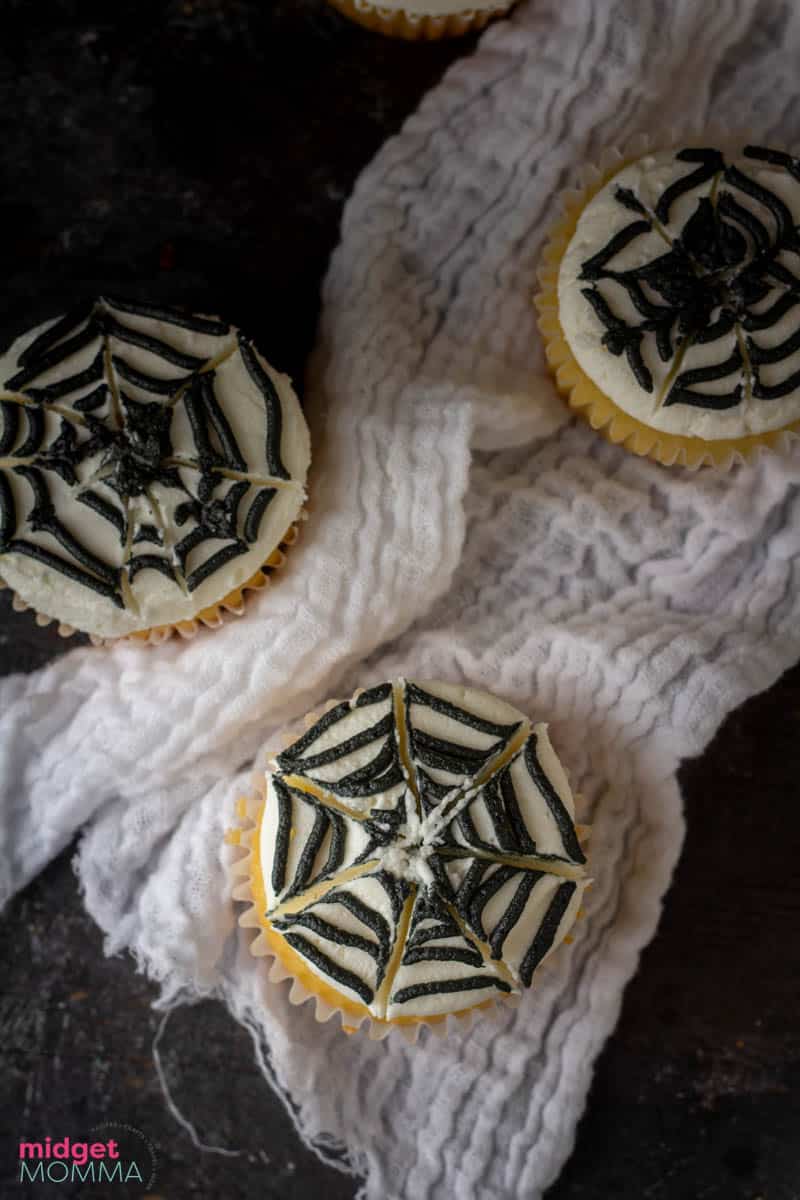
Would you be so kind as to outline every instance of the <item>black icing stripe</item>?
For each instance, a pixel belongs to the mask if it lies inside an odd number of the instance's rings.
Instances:
[[[613,313],[608,303],[596,287],[581,290],[582,294],[587,300],[606,329],[601,342],[612,354],[618,357],[624,353],[630,367],[639,385],[644,391],[651,393],[654,388],[652,373],[644,361],[640,346],[644,330],[640,327],[630,327]]]
[[[730,218],[743,227],[750,235],[754,243],[757,253],[763,253],[769,249],[771,245],[770,233],[754,214],[739,203],[730,192],[723,191],[717,203],[717,213]]]
[[[14,468],[15,473],[26,479],[34,494],[34,505],[29,515],[28,520],[33,530],[47,532],[88,572],[99,576],[115,591],[118,583],[119,571],[101,560],[80,543],[61,522],[56,515],[47,486],[40,471],[30,466],[19,466]]]
[[[252,380],[261,393],[265,403],[266,421],[265,456],[268,472],[277,478],[286,479],[291,478],[281,459],[283,416],[280,398],[271,378],[259,361],[252,344],[240,336],[239,345],[242,360]]]
[[[352,711],[348,703],[335,708],[278,758],[279,765],[284,769],[293,765],[306,771],[332,764],[361,748],[392,733],[394,728],[394,718],[391,712],[373,725],[329,749],[314,755],[307,755],[303,752],[309,747],[332,725]],[[325,719],[338,712],[339,716],[330,722]]]
[[[460,932],[453,921],[446,922],[438,921],[434,918],[429,918],[436,923],[426,928],[421,928],[422,921],[418,922],[418,926],[408,938],[406,945],[410,948],[421,946],[429,942],[452,937]]]
[[[278,808],[277,827],[271,875],[271,882],[274,893],[279,896],[284,888],[292,820],[292,799],[288,788],[277,778],[272,780]]]
[[[418,788],[425,816],[440,804],[442,800],[453,792],[453,784],[441,784],[431,779],[425,772],[420,770],[418,774]]]
[[[205,413],[198,377],[187,390],[182,399],[182,403],[189,423],[198,459],[201,463],[210,467],[215,461],[216,457],[212,449],[205,421]]]
[[[335,706],[326,713],[285,751],[277,757],[278,764],[285,769],[295,765],[307,749],[324,733],[332,726],[348,714],[352,710],[349,702],[345,701]]]
[[[782,342],[772,347],[761,347],[751,338],[746,339],[751,363],[755,365],[775,364],[794,354],[800,347],[800,328]]]
[[[395,808],[391,810],[373,808],[371,817],[363,822],[363,827],[368,833],[371,839],[370,852],[373,847],[388,844],[397,834],[400,826],[406,821],[407,817],[404,799],[400,797]]]
[[[674,385],[663,402],[665,407],[680,403],[694,407],[716,411],[724,411],[735,407],[742,401],[743,389],[740,383],[735,388],[728,392],[718,394],[700,393]],[[754,387],[754,395],[757,393]]]
[[[785,266],[774,259],[772,259],[764,264],[763,269],[765,274],[781,285],[788,288],[794,294],[800,293],[800,280],[789,271]]]
[[[473,859],[456,892],[455,901],[456,910],[463,919],[469,920],[469,909],[472,898],[491,864]]]
[[[76,498],[78,502],[90,508],[116,528],[119,536],[120,544],[124,546],[127,538],[127,525],[123,513],[94,490],[87,490],[79,493]]]
[[[660,358],[662,362],[668,362],[672,358],[674,351],[672,336],[672,329],[674,322],[672,315],[659,322],[655,329],[657,349]]]
[[[713,362],[709,367],[695,367],[690,371],[681,371],[674,385],[677,389],[691,388],[698,383],[711,383],[712,380],[725,378],[741,367],[741,353],[737,345],[728,358],[721,362]]]
[[[366,690],[359,695],[355,703],[356,707],[362,707],[371,705],[388,699],[392,694],[392,687],[390,683],[378,685]]]
[[[130,315],[139,316],[170,324],[193,332],[221,337],[232,335],[232,326],[215,319],[196,316],[181,310],[124,300],[117,297],[104,297],[107,307]]]
[[[741,322],[744,329],[749,332],[760,331],[778,323],[788,312],[800,302],[800,297],[790,293],[783,293],[774,303],[761,314],[747,312]]]
[[[158,338],[126,326],[109,316],[103,320],[103,329],[106,334],[125,344],[137,347],[170,364],[191,373],[197,371],[206,363],[206,359],[180,351]]]
[[[164,544],[163,534],[156,525],[143,523],[139,527],[133,539],[134,544],[148,542],[160,546]]]
[[[753,385],[753,395],[757,398],[765,400],[779,399],[790,394],[800,387],[800,369],[776,385],[765,385],[757,376]]]
[[[324,878],[336,871],[341,865],[344,859],[347,836],[344,819],[342,815],[331,809],[326,811],[330,833],[330,839],[327,857],[318,878]]]
[[[474,890],[467,903],[467,916],[470,926],[477,932],[481,939],[486,940],[488,936],[483,921],[483,910],[496,893],[517,874],[516,868],[505,865],[498,867],[496,871],[484,878]]]
[[[724,158],[718,150],[710,148],[688,148],[677,153],[676,158],[681,161],[701,163],[697,169],[671,184],[661,195],[655,209],[655,214],[659,221],[664,223],[668,222],[672,204],[683,195],[711,179],[724,168]]]
[[[13,492],[5,472],[0,470],[0,553],[4,552],[14,535],[17,518]]]
[[[406,683],[406,702],[409,709],[414,704],[430,708],[441,715],[451,717],[460,723],[480,732],[495,736],[499,739],[510,739],[522,726],[522,721],[505,724],[499,724],[480,717],[470,711],[424,691],[418,684]],[[413,721],[409,720],[409,726],[413,729]]]
[[[643,204],[631,189],[618,186],[615,190],[614,195],[618,203],[629,210],[648,218],[647,224],[649,229],[651,227],[646,207]]]
[[[473,821],[470,809],[481,800],[473,802],[459,813],[453,823],[461,834],[462,841],[469,846],[484,848],[491,850],[495,849],[481,838]]]
[[[109,599],[119,608],[123,608],[123,601],[113,586],[66,561],[39,545],[15,538],[6,545],[6,553],[20,553],[30,557],[70,579]]]
[[[79,412],[84,413],[94,412],[105,405],[108,399],[108,389],[105,382],[85,395],[73,401],[72,407]]]
[[[367,905],[351,892],[344,890],[338,890],[333,894],[326,895],[319,903],[335,903],[342,906],[374,933],[382,950],[382,956],[388,960],[391,943],[391,930],[385,918],[378,912]]]
[[[41,469],[54,471],[70,485],[78,484],[75,468],[82,458],[85,448],[79,447],[76,428],[62,418],[60,425],[60,434],[42,451],[41,444],[45,437],[44,417],[41,409],[30,409],[29,420],[31,431],[26,444],[29,448],[20,447],[16,454],[21,457],[35,453],[37,449],[36,441],[38,440],[40,453],[36,465]],[[34,412],[38,413],[40,419],[35,422],[30,422]]]
[[[281,918],[274,921],[274,927],[282,933],[299,926],[338,946],[344,946],[361,951],[371,957],[379,967],[384,961],[381,947],[369,939],[358,934],[345,930],[311,911],[302,911],[289,918]],[[331,899],[324,903],[335,903]]]
[[[524,760],[526,768],[532,780],[544,799],[557,827],[566,853],[573,862],[582,863],[586,862],[577,837],[573,820],[541,765],[536,752],[538,741],[537,734],[533,732],[526,743],[524,750]]]
[[[127,382],[143,390],[159,395],[169,396],[185,383],[187,376],[179,376],[172,379],[162,379],[148,375],[126,363],[120,356],[112,356],[112,364],[118,375]]]
[[[19,416],[20,404],[2,400],[0,404],[0,416],[2,420],[0,427],[0,457],[5,457],[10,453],[17,439],[19,432]]]
[[[421,983],[403,988],[391,996],[391,1004],[402,1004],[418,998],[434,995],[439,995],[484,989],[495,989],[507,993],[511,991],[510,985],[503,980],[493,975],[484,976],[469,976],[462,979],[458,979]]]
[[[480,953],[473,947],[465,945],[461,947],[441,946],[423,946],[409,947],[403,955],[402,964],[408,966],[423,962],[459,962],[478,968],[483,967],[483,959]]]
[[[229,422],[216,397],[213,384],[214,372],[208,372],[200,376],[199,383],[200,395],[207,417],[215,431],[221,448],[225,466],[230,469],[245,472],[247,468],[247,463],[239,447]]]
[[[520,919],[528,902],[530,895],[539,879],[543,877],[541,873],[525,871],[521,873],[520,881],[511,900],[488,939],[492,958],[498,960],[502,958],[503,947],[506,939]]]
[[[552,901],[532,943],[522,960],[519,971],[520,979],[525,987],[530,986],[533,973],[552,946],[559,928],[576,888],[575,883],[565,883],[560,885]]]
[[[263,516],[269,505],[275,497],[277,489],[263,487],[258,491],[251,504],[246,517],[243,529],[244,540],[251,545],[257,541]]]
[[[393,742],[388,739],[375,758],[365,765],[330,783],[322,778],[311,776],[320,786],[332,786],[338,796],[355,798],[369,796],[378,790],[388,790],[403,782],[403,773]],[[302,767],[307,771],[312,769],[304,762]]]
[[[26,366],[6,382],[6,389],[21,391],[31,382],[50,369],[60,364],[98,340],[99,335],[97,330],[91,322],[87,328],[33,358],[29,358]],[[49,392],[50,388],[45,386],[41,391]]]
[[[502,742],[497,742],[484,749],[457,744],[436,736],[413,729],[410,739],[414,755],[423,765],[443,770],[455,775],[472,775],[494,756],[502,746]]]
[[[219,550],[186,577],[186,584],[189,591],[194,591],[209,577],[222,567],[235,558],[248,552],[249,548],[245,543],[236,541]]]
[[[293,879],[285,897],[293,896],[308,886],[311,880],[314,863],[321,848],[329,827],[326,813],[320,808],[315,806],[313,827],[308,834],[298,859]]]
[[[667,304],[653,302],[643,290],[643,284],[653,287],[663,286],[668,271],[680,281],[688,274],[683,265],[684,260],[674,252],[670,252],[644,266],[623,272],[607,271],[603,273],[602,279],[609,279],[618,284],[623,288],[639,314],[646,318],[644,329],[654,329],[668,320],[674,320],[674,310]],[[680,266],[677,271],[674,265],[676,258]]]
[[[777,222],[778,241],[782,242],[794,231],[794,225],[790,210],[778,195],[761,186],[734,166],[728,166],[725,171],[725,178],[730,184],[757,201],[771,212]]]
[[[796,180],[800,181],[800,160],[784,152],[769,148],[752,145],[746,145],[743,151],[744,156],[757,160],[764,161],[771,165],[781,167],[791,174]]]
[[[25,393],[33,399],[46,403],[62,399],[83,387],[99,381],[103,378],[104,370],[104,354],[102,346],[93,360],[84,370],[55,383],[38,387],[25,387]]]
[[[364,981],[352,972],[340,966],[332,959],[301,934],[288,930],[283,935],[288,944],[324,974],[337,983],[358,995],[366,1006],[373,1001],[374,992]]]
[[[386,871],[381,870],[372,877],[382,886],[390,901],[392,916],[395,926],[399,922],[405,903],[411,893],[411,885],[405,880],[395,877]]]
[[[157,555],[148,554],[132,557],[127,564],[128,578],[131,583],[142,570],[155,570],[174,582],[177,578],[174,566],[168,559]]]
[[[602,250],[581,264],[581,270],[578,278],[587,282],[596,280],[606,273],[607,263],[617,254],[638,237],[651,232],[652,227],[649,220],[633,222],[614,235]]]
[[[694,336],[694,342],[698,344],[707,344],[727,335],[735,328],[736,320],[734,313],[729,310],[724,310],[716,321],[701,329]]]
[[[33,364],[52,348],[59,341],[90,318],[93,310],[92,302],[86,302],[77,306],[65,314],[37,337],[18,357],[18,366],[27,367]]]
[[[509,824],[513,832],[512,844],[517,852],[522,854],[535,852],[536,846],[524,821],[517,797],[510,765],[503,774],[501,785],[502,794],[505,810]]]
[[[455,820],[465,842],[472,847],[493,851],[517,852],[519,848],[518,838],[514,835],[514,827],[509,818],[508,801],[504,795],[508,779],[508,768],[505,768],[499,777],[493,778],[482,788],[475,799]],[[472,819],[471,811],[481,805],[484,807],[489,818],[495,839],[494,845],[480,837]]]

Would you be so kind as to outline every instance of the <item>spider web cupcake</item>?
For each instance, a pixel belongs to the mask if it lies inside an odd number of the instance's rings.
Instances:
[[[800,160],[780,150],[750,144],[728,151],[701,143],[639,156],[627,162],[617,154],[568,200],[566,215],[549,238],[537,301],[548,360],[571,406],[608,439],[667,464],[727,466],[752,454],[760,446],[773,446],[796,434],[800,417]]]
[[[0,577],[15,593],[17,606],[34,608],[40,620],[56,619],[65,631],[82,630],[101,641],[126,636],[157,641],[175,630],[189,637],[200,624],[218,625],[224,611],[242,612],[243,590],[263,587],[283,561],[283,550],[294,538],[303,507],[310,452],[307,426],[289,380],[271,369],[250,340],[224,321],[174,310],[102,297],[20,337],[0,360]]]
[[[513,999],[532,983],[535,972],[567,935],[578,914],[588,879],[569,783],[542,724],[534,726],[512,706],[488,694],[455,685],[398,680],[372,688],[310,719],[309,729],[278,756],[255,797],[239,802],[243,826],[230,837],[249,851],[233,867],[240,881],[233,896],[250,904],[240,923],[258,929],[253,954],[274,956],[273,979],[293,978],[295,1002],[315,997],[321,1020],[339,1011],[348,1032],[366,1022],[373,1036],[383,1036],[393,1024],[410,1031]]]

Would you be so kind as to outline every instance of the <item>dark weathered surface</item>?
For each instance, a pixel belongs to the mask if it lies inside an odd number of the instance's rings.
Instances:
[[[319,286],[346,196],[359,170],[454,57],[471,45],[409,46],[383,41],[348,26],[318,0],[196,0],[192,3],[6,0],[6,35],[0,48],[0,157],[4,166],[0,211],[4,302],[0,310],[0,341],[84,291],[122,287],[223,312],[252,331],[276,363],[299,377],[314,334]],[[800,738],[800,669],[732,717],[704,758],[683,769],[690,835],[660,930],[626,996],[620,1027],[602,1056],[573,1159],[547,1200],[796,1200],[800,1195],[800,972],[797,786]],[[7,966],[0,990],[0,1196],[19,1196],[12,1145],[21,1135],[79,1136],[103,1120],[136,1125],[158,1146],[158,1196],[245,1199],[325,1194],[334,1200],[355,1195],[355,1184],[307,1154],[253,1063],[249,1039],[216,1004],[176,1013],[164,1037],[164,1061],[176,1099],[207,1141],[243,1151],[236,1159],[200,1154],[165,1110],[152,1067],[151,1046],[157,1020],[148,1007],[155,993],[126,958],[106,960],[98,932],[82,910],[66,853],[13,904],[0,927],[0,960]],[[0,670],[31,670],[65,648],[57,634],[11,612],[7,595],[0,595]],[[52,1185],[38,1195],[102,1195]]]

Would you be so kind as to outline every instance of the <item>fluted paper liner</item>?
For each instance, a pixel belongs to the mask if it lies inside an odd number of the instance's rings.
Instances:
[[[283,567],[287,559],[286,551],[296,542],[300,531],[300,523],[308,518],[304,508],[259,570],[246,581],[215,604],[202,609],[193,618],[172,624],[155,627],[112,638],[105,638],[89,633],[89,638],[93,646],[110,646],[123,642],[153,646],[161,645],[175,635],[185,640],[193,639],[201,628],[216,629],[223,625],[229,618],[244,615],[248,592],[261,592],[270,584],[272,575]],[[58,634],[65,639],[84,632],[39,612],[12,591],[12,608],[18,612],[32,611],[37,625],[41,627],[56,623]],[[0,578],[0,590],[8,586]]]
[[[539,313],[538,324],[543,336],[547,361],[557,386],[570,408],[608,441],[667,466],[679,465],[692,469],[710,465],[725,471],[768,450],[787,452],[800,435],[800,420],[778,430],[731,439],[707,440],[699,437],[671,434],[649,426],[626,413],[597,386],[577,362],[566,339],[559,319],[558,280],[561,260],[573,236],[583,209],[604,185],[625,166],[648,153],[681,145],[740,146],[753,138],[737,138],[728,130],[673,130],[660,140],[641,133],[620,149],[607,149],[596,165],[584,166],[576,183],[561,194],[562,215],[545,240],[534,303]]]
[[[255,772],[251,780],[252,792],[236,801],[237,824],[225,834],[226,844],[244,851],[229,867],[234,883],[231,898],[248,906],[238,919],[241,927],[258,931],[250,944],[250,950],[254,957],[271,959],[266,977],[273,983],[291,982],[289,1001],[294,1007],[313,1001],[315,1018],[321,1024],[335,1016],[339,1017],[342,1030],[349,1035],[361,1031],[372,1040],[383,1040],[394,1029],[408,1044],[416,1044],[423,1025],[439,1038],[470,1029],[477,1015],[498,1017],[505,1006],[517,1007],[521,998],[520,994],[502,995],[486,1000],[461,1011],[428,1017],[413,1017],[384,1020],[377,1019],[363,1006],[341,995],[311,972],[302,960],[273,928],[266,915],[266,901],[260,863],[259,836],[264,809],[267,799],[266,772]],[[290,727],[280,743],[265,754],[269,763],[331,709],[343,702],[334,698]],[[590,834],[589,825],[575,825],[579,840],[584,850]],[[539,979],[548,965],[546,961],[536,969]],[[585,915],[582,907],[576,916],[576,922]],[[562,944],[570,944],[573,939],[567,934]],[[364,689],[358,688],[351,699],[356,699]],[[577,807],[582,799],[576,794],[574,798]]]
[[[439,16],[420,14],[413,12],[413,0],[409,0],[409,10],[390,10],[366,0],[327,0],[330,4],[342,14],[371,31],[406,40],[438,40],[445,37],[457,36],[482,29],[493,19],[508,12],[517,0],[499,0],[491,9],[479,11],[466,8],[460,13]]]

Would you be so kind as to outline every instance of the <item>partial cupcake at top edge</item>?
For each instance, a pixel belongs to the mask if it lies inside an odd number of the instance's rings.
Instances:
[[[666,464],[728,466],[762,447],[784,443],[800,423],[800,160],[780,150],[751,145],[722,149],[699,143],[645,154],[627,163],[620,155],[567,202],[565,215],[553,231],[545,255],[537,304],[549,362],[572,406],[609,440]]]
[[[295,524],[302,513],[310,454],[308,428],[289,380],[272,369],[249,339],[221,319],[103,297],[22,335],[0,359],[0,580],[39,615],[100,640],[195,632],[198,623],[219,624],[221,609],[241,611],[242,588],[260,588],[283,559],[282,546],[293,540]]]
[[[233,867],[241,881],[232,894],[249,905],[240,922],[259,931],[252,953],[273,956],[282,978],[292,977],[303,999],[316,997],[318,1017],[340,1012],[346,1031],[366,1022],[373,1036],[382,1036],[391,1025],[418,1026],[513,998],[530,985],[541,964],[567,936],[579,912],[588,879],[572,791],[543,724],[534,725],[512,705],[487,693],[455,684],[400,680],[375,686],[308,718],[308,730],[278,755],[255,796],[240,803],[244,826],[229,839],[249,850]]]
[[[442,37],[455,36],[483,28],[490,20],[509,11],[517,0],[473,0],[468,4],[463,0],[380,0],[379,4],[366,0],[327,0],[333,7],[356,22],[373,31],[408,40],[435,40]]]

